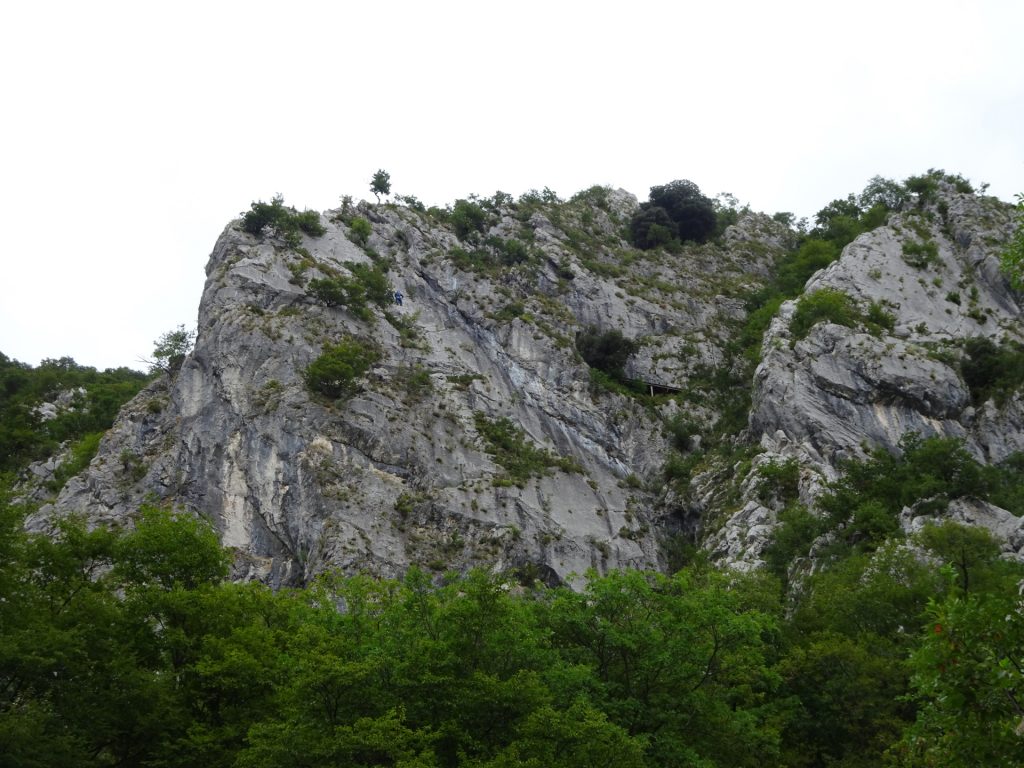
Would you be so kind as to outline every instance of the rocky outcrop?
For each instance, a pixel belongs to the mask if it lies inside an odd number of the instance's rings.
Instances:
[[[960,193],[943,184],[936,200],[891,216],[886,225],[859,237],[846,247],[838,260],[809,280],[804,295],[823,289],[842,291],[866,314],[871,307],[888,316],[888,328],[820,322],[803,338],[796,338],[790,326],[799,301],[786,302],[765,336],[762,360],[755,374],[750,426],[751,436],[765,451],[758,460],[796,459],[802,468],[801,492],[810,500],[820,489],[822,479],[835,477],[843,459],[864,456],[866,449],[883,448],[895,452],[906,433],[959,438],[980,462],[997,462],[1024,448],[1024,405],[1018,393],[1001,402],[974,403],[957,365],[964,339],[983,336],[996,342],[1022,339],[1020,298],[1011,291],[998,266],[998,251],[1012,229],[1012,208],[992,198]],[[751,567],[758,564],[775,522],[775,511],[749,497],[709,543],[721,559]]]
[[[210,255],[194,350],[175,375],[156,382],[125,408],[88,471],[70,481],[54,504],[34,520],[40,526],[52,515],[79,512],[104,523],[128,520],[142,502],[178,505],[210,518],[237,556],[237,577],[298,584],[329,568],[397,575],[414,563],[435,570],[483,565],[499,569],[525,568],[555,582],[593,568],[658,567],[662,510],[654,489],[636,479],[658,477],[668,449],[658,409],[595,385],[574,347],[573,336],[582,328],[618,329],[642,346],[629,371],[636,379],[683,388],[691,371],[719,364],[732,326],[744,316],[738,287],[759,285],[780,249],[763,234],[782,239],[786,230],[766,217],[747,216],[735,228],[731,244],[687,247],[682,253],[638,253],[618,237],[637,200],[620,191],[600,190],[597,201],[533,206],[491,203],[486,230],[460,241],[444,219],[400,206],[367,206],[322,215],[325,234],[290,245],[270,232],[258,239],[229,224]],[[377,348],[377,360],[347,397],[331,401],[309,390],[303,374],[325,347],[349,336]],[[344,306],[327,306],[310,293],[311,280],[354,275],[351,265],[389,265],[388,280],[406,297],[402,306],[371,307],[369,316]],[[512,474],[480,426],[504,421],[514,426],[511,448],[551,459],[525,479]],[[350,226],[356,216],[370,220],[373,234],[360,246]],[[529,257],[509,267],[497,256],[505,252]]]
[[[810,279],[804,296],[825,289],[847,295],[860,321],[818,322],[805,333],[792,329],[800,300],[784,303],[765,336],[746,430],[713,460],[700,461],[703,438],[744,392],[715,393],[715,381],[735,381],[740,370],[734,342],[746,319],[747,299],[770,278],[775,261],[795,242],[796,233],[767,216],[745,213],[716,243],[640,253],[621,239],[637,201],[626,192],[594,188],[565,203],[537,196],[514,203],[505,196],[472,202],[471,220],[404,205],[362,205],[322,214],[323,236],[247,235],[236,222],[227,227],[210,255],[194,350],[176,373],[155,382],[123,410],[92,464],[31,521],[35,526],[72,511],[111,525],[128,521],[142,503],[177,505],[209,518],[236,555],[236,577],[299,584],[330,568],[397,576],[413,564],[437,571],[481,566],[523,571],[559,583],[592,569],[666,566],[665,535],[681,530],[700,539],[716,559],[739,568],[758,567],[783,504],[762,490],[760,467],[796,462],[798,499],[808,505],[841,470],[842,462],[879,446],[895,452],[906,433],[959,437],[978,460],[995,463],[1024,448],[1024,401],[1019,394],[981,402],[965,383],[958,364],[964,338],[1020,339],[1021,305],[999,272],[995,254],[1012,229],[1010,206],[941,185],[933,200],[912,202],[885,225],[854,240],[837,261]],[[353,338],[375,359],[342,397],[326,397],[308,385],[305,371],[327,348]],[[619,331],[638,344],[624,371],[636,393],[611,386],[583,362],[574,345],[577,333]],[[389,283],[406,297],[402,306],[366,304],[359,275],[386,266]],[[1024,540],[1004,509],[951,510],[1000,532],[1014,553]],[[317,280],[340,280],[348,294],[327,303],[313,290]],[[904,527],[919,525],[908,511]]]

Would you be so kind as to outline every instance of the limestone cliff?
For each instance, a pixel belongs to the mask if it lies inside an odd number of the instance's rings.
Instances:
[[[1013,229],[1012,208],[996,200],[962,192],[943,182],[935,199],[908,204],[883,226],[860,236],[846,247],[839,259],[808,281],[804,296],[823,290],[841,291],[866,313],[871,306],[887,317],[886,328],[820,322],[801,338],[790,329],[800,300],[785,303],[765,337],[762,360],[754,376],[749,438],[763,449],[753,465],[794,458],[801,466],[801,494],[805,500],[815,497],[826,480],[834,479],[843,459],[862,456],[867,449],[879,447],[895,452],[906,434],[960,438],[977,460],[987,463],[999,462],[1024,448],[1024,400],[1018,390],[1001,402],[992,397],[976,403],[960,371],[965,340],[983,338],[998,343],[1022,340],[1021,297],[1013,293],[999,270],[998,253]],[[774,523],[776,510],[759,503],[748,485],[744,503],[714,537],[711,546],[721,558],[748,565],[758,564]],[[959,506],[949,511],[953,518],[984,525],[1006,541],[1007,550],[1019,554],[1024,537],[1021,521],[991,506],[970,516]],[[921,527],[910,509],[904,511],[902,522],[908,532]]]
[[[435,570],[483,565],[524,571],[557,582],[592,568],[666,567],[666,541],[681,530],[705,544],[719,560],[746,567],[757,566],[778,512],[757,495],[757,466],[793,457],[801,466],[800,493],[810,499],[838,470],[840,460],[876,445],[894,449],[907,431],[961,437],[980,460],[997,461],[1024,447],[1024,401],[975,402],[955,363],[965,337],[1019,338],[1021,305],[998,271],[995,255],[1013,227],[1009,205],[943,186],[936,199],[910,206],[847,246],[838,260],[811,278],[804,295],[826,288],[844,292],[860,310],[864,324],[815,323],[805,335],[790,331],[799,302],[786,302],[765,336],[760,364],[751,378],[736,352],[736,339],[747,317],[746,298],[763,285],[798,234],[769,217],[746,212],[713,244],[685,246],[677,252],[635,250],[622,237],[638,201],[628,193],[595,187],[565,203],[539,195],[516,204],[505,196],[473,203],[471,223],[408,203],[349,207],[320,215],[324,235],[248,234],[235,221],[227,226],[210,255],[195,348],[178,371],[157,381],[125,408],[90,467],[36,518],[78,511],[97,521],[125,521],[145,501],[178,505],[210,518],[237,555],[236,576],[298,584],[329,568],[397,575],[413,563]],[[309,388],[304,373],[324,350],[345,338],[373,347],[375,362],[342,397],[327,398]],[[575,348],[577,333],[617,330],[639,344],[626,369],[634,391],[595,376]],[[758,445],[751,460],[696,460],[726,409],[753,391],[748,428],[725,437],[732,445]],[[391,288],[404,294],[402,306],[356,302],[351,288],[366,269],[386,269]],[[694,460],[688,487],[662,481],[680,450]],[[990,526],[1019,545],[1016,520],[974,508],[963,515],[1000,517]],[[346,300],[326,301],[313,287],[328,279],[349,287]],[[711,391],[732,376],[736,391]]]
[[[658,478],[668,449],[661,421],[679,407],[668,398],[640,400],[594,384],[573,344],[581,328],[616,329],[640,344],[628,373],[648,385],[683,389],[694,370],[722,364],[731,330],[744,316],[741,291],[761,283],[790,233],[767,217],[748,215],[721,245],[692,246],[677,254],[634,251],[619,236],[637,202],[625,192],[597,189],[564,204],[490,202],[480,232],[457,234],[450,222],[412,207],[384,205],[328,212],[320,218],[326,234],[294,242],[268,231],[256,237],[230,223],[210,254],[195,348],[177,373],[156,382],[124,410],[88,471],[68,484],[55,504],[59,512],[79,511],[97,520],[124,520],[146,499],[190,508],[214,521],[226,545],[238,552],[239,576],[296,584],[331,566],[394,575],[414,562],[436,570],[482,564],[497,568],[526,568],[552,581],[593,568],[658,567],[666,512],[648,478]],[[347,397],[331,401],[310,391],[302,375],[326,346],[349,336],[377,347],[378,360]],[[360,313],[342,305],[329,307],[308,290],[317,279],[352,276],[354,265],[389,264],[388,278],[405,302]],[[552,459],[525,478],[512,478],[495,445],[480,432],[487,425],[502,425],[517,448]],[[373,225],[364,245],[351,225],[362,217]]]

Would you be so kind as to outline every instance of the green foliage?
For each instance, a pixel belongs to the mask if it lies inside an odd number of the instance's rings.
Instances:
[[[863,211],[857,202],[855,196],[851,193],[846,198],[834,200],[815,214],[816,227],[811,231],[811,236],[823,240],[834,243],[840,249],[846,244],[852,241],[861,230],[859,226],[860,217]]]
[[[982,579],[991,570],[999,558],[1001,546],[985,528],[963,525],[950,520],[945,520],[940,523],[926,525],[917,536],[918,542],[933,553],[943,562],[955,569],[957,578],[956,586],[965,594],[973,589],[977,592],[979,571]]]
[[[780,665],[779,671],[783,678],[783,692],[800,706],[784,730],[784,764],[792,766],[868,766],[880,764],[879,756],[900,734],[908,719],[907,707],[899,702],[906,686],[900,660],[876,650],[866,643],[833,631],[824,631],[811,636],[790,651]]]
[[[666,210],[662,207],[645,204],[640,209],[632,218],[630,224],[630,231],[633,245],[644,250],[665,246],[670,246],[678,237],[678,226],[672,220]]]
[[[58,466],[50,483],[50,490],[56,493],[60,491],[68,479],[78,474],[86,468],[97,453],[100,441],[104,435],[103,431],[88,433],[71,445],[69,457]]]
[[[190,712],[200,690],[186,649],[198,651],[202,627],[228,615],[226,600],[193,612],[199,590],[197,573],[212,578],[203,589],[219,589],[219,577],[226,573],[225,556],[212,535],[192,536],[192,522],[186,516],[151,510],[143,515],[136,530],[128,534],[99,527],[91,530],[75,519],[60,520],[53,536],[26,533],[21,523],[26,510],[11,505],[6,497],[0,500],[0,632],[0,751],[6,764],[82,766],[168,764],[177,751],[174,742],[192,725]],[[213,764],[200,758],[195,764]]]
[[[488,216],[484,209],[476,202],[459,198],[455,203],[447,217],[456,235],[460,241],[474,241],[487,226]]]
[[[1024,654],[1024,616],[1020,609],[1018,590],[1011,583],[1001,590],[981,594],[950,591],[945,598],[931,603],[922,644],[911,657],[913,694],[919,709],[916,722],[893,752],[899,759],[898,765],[987,766],[1018,766],[1024,763],[1024,741],[1021,737],[1021,724],[1024,720],[1024,670],[1020,664]]]
[[[889,213],[903,209],[909,197],[909,192],[906,187],[892,180],[876,176],[870,180],[858,197],[851,193],[847,197],[834,200],[818,212],[815,217],[816,226],[809,232],[812,238],[831,243],[837,253],[862,233],[870,231],[886,223]]]
[[[959,174],[951,174],[939,169],[930,169],[927,173],[922,175],[909,177],[904,182],[904,186],[908,193],[915,195],[918,208],[922,207],[927,204],[935,201],[941,183],[951,186],[956,192],[964,194],[973,194],[974,190],[973,185],[965,178]]]
[[[866,326],[873,334],[878,335],[883,331],[891,332],[895,329],[896,316],[885,307],[882,302],[876,301],[871,301],[863,317],[863,321]]]
[[[570,473],[582,472],[580,466],[571,458],[561,457],[528,442],[525,434],[506,418],[502,418],[495,421],[488,419],[483,413],[477,412],[474,416],[474,423],[478,432],[487,444],[488,452],[507,473],[507,484],[514,484],[522,487],[530,478],[546,475],[554,468]]]
[[[879,205],[890,211],[899,211],[908,200],[908,191],[906,187],[893,180],[884,178],[876,175],[870,179],[858,199],[859,206],[863,210],[869,210]]]
[[[426,213],[427,210],[424,204],[415,195],[396,195],[394,199],[398,202],[419,213]]]
[[[1017,517],[1024,517],[1024,453],[1015,452],[998,464],[984,465],[981,469],[987,494],[988,501],[1010,512]]]
[[[796,251],[783,258],[776,267],[773,289],[786,298],[793,298],[801,293],[805,285],[812,275],[830,264],[838,258],[840,249],[830,241],[810,238],[804,241]]]
[[[940,264],[937,244],[933,241],[927,240],[922,242],[904,241],[902,245],[902,255],[905,262],[909,265],[918,269],[923,269]]]
[[[209,523],[192,515],[144,505],[139,511],[134,529],[119,538],[114,551],[116,559],[116,576],[126,583],[138,585],[151,585],[167,591],[177,589],[196,589],[202,585],[217,584],[228,576],[228,554],[220,548],[216,532]]]
[[[494,275],[504,268],[514,267],[536,261],[536,254],[533,248],[519,239],[490,236],[485,239],[482,244],[470,250],[457,247],[450,249],[448,256],[457,268],[487,275]],[[473,237],[473,241],[478,241],[480,237]]]
[[[354,217],[349,223],[349,236],[352,241],[358,245],[365,246],[372,231],[372,226],[368,220],[362,217]]]
[[[1017,342],[1008,340],[998,345],[987,337],[972,337],[963,342],[964,355],[959,362],[961,374],[971,393],[972,400],[975,405],[980,405],[993,398],[998,406],[1004,404],[1012,394],[1019,391],[1024,383],[1024,346]]]
[[[371,264],[346,262],[346,266],[361,286],[367,300],[381,308],[390,305],[393,300],[393,289],[386,276],[387,268],[377,263]]]
[[[154,341],[155,347],[152,354],[154,359],[151,364],[150,373],[163,372],[173,376],[181,367],[186,357],[193,348],[196,337],[196,330],[186,330],[185,325],[179,325],[176,329],[166,332]]]
[[[339,274],[330,277],[314,279],[309,282],[308,289],[311,294],[328,306],[344,306],[355,315],[364,320],[370,320],[374,317],[368,305],[371,303],[382,308],[392,305],[393,289],[387,278],[386,268],[377,263],[369,264],[346,262],[345,265],[352,277]]]
[[[649,198],[651,205],[665,209],[678,228],[678,235],[682,241],[702,242],[713,232],[716,222],[715,210],[713,201],[703,195],[697,185],[687,180],[677,180],[665,185],[655,186],[650,189]]]
[[[943,438],[922,438],[910,433],[901,443],[901,452],[895,455],[882,450],[872,452],[866,460],[846,463],[842,477],[828,485],[826,492],[819,497],[815,511],[791,504],[781,512],[765,557],[772,572],[784,578],[792,563],[807,555],[813,542],[819,541],[817,555],[821,563],[839,562],[855,553],[876,551],[888,541],[902,539],[898,518],[904,508],[912,507],[918,515],[942,513],[954,499],[974,498],[1004,506],[1016,514],[1024,509],[1024,462],[1016,457],[1002,465],[982,466],[971,457],[960,441]],[[949,528],[939,527],[922,537],[922,542],[946,562],[955,564],[952,544],[937,545],[941,537],[952,538]]]
[[[596,671],[592,699],[601,702],[611,721],[629,729],[631,733],[655,735],[646,746],[647,765],[686,765],[749,766],[774,764],[777,745],[761,695],[773,686],[773,676],[766,667],[764,638],[769,637],[776,625],[755,579],[724,577],[716,573],[684,570],[669,578],[636,572],[617,572],[589,582],[581,594],[561,591],[551,609],[555,645],[567,661]]]
[[[363,375],[380,357],[380,352],[376,347],[353,337],[347,337],[335,344],[325,346],[321,355],[308,366],[304,374],[304,379],[307,386],[313,392],[332,399],[341,398],[351,393],[357,379]]]
[[[314,211],[297,212],[294,208],[284,205],[283,197],[277,194],[269,204],[259,201],[251,203],[251,209],[242,216],[242,229],[253,236],[262,237],[270,230],[275,231],[283,236],[288,245],[297,246],[301,241],[299,231],[314,237],[322,236],[326,231],[320,221],[319,214]]]
[[[770,571],[781,579],[785,579],[789,569],[796,560],[806,556],[814,540],[824,532],[826,527],[823,521],[803,506],[794,504],[786,507],[779,514],[777,524],[772,533],[771,541],[765,552],[764,557]]]
[[[842,291],[834,288],[823,288],[803,295],[799,299],[790,324],[790,331],[795,340],[805,338],[813,326],[820,322],[828,322],[854,328],[864,325],[867,330],[877,335],[884,331],[892,331],[895,325],[895,316],[878,302],[871,302],[863,313],[850,296]]]
[[[757,489],[758,499],[764,504],[770,503],[774,500],[784,504],[798,499],[800,469],[798,461],[793,457],[780,462],[774,460],[761,464],[758,468],[758,474],[762,477]]]
[[[328,574],[303,589],[272,591],[263,585],[224,583],[228,559],[209,526],[189,514],[144,506],[130,530],[91,529],[74,519],[60,521],[53,536],[29,533],[22,524],[26,512],[0,487],[0,754],[12,765],[298,766],[574,766],[881,767],[887,752],[892,765],[1018,765],[1024,757],[1017,734],[1024,632],[1015,585],[1022,568],[998,559],[991,542],[972,530],[946,525],[920,534],[931,556],[953,568],[945,586],[929,563],[901,546],[850,557],[811,576],[784,614],[774,582],[756,574],[721,573],[700,562],[669,576],[639,572],[589,573],[580,591],[533,582],[523,589],[505,576],[476,571],[435,582],[413,567],[401,582]],[[411,514],[419,497],[406,493],[396,500],[396,514]]]
[[[849,327],[855,327],[861,322],[861,315],[854,302],[847,294],[840,290],[832,288],[823,288],[801,296],[798,302],[790,324],[790,331],[795,340],[805,338],[814,325],[820,322],[828,322]]]
[[[389,173],[382,169],[374,173],[371,183],[370,190],[377,198],[378,204],[380,201],[380,196],[390,194],[391,186]]]
[[[0,353],[0,474],[17,471],[33,461],[44,459],[53,453],[61,442],[72,441],[72,465],[58,471],[57,485],[63,484],[74,465],[83,469],[90,459],[96,437],[111,426],[122,404],[132,398],[149,380],[142,372],[121,368],[99,372],[93,368],[76,364],[71,358],[44,360],[35,368],[11,359]],[[54,418],[44,421],[37,409],[42,403],[62,400],[67,399],[66,407],[59,408]]]
[[[624,368],[630,356],[636,352],[638,348],[636,341],[627,338],[617,329],[602,331],[591,325],[577,334],[576,347],[586,364],[618,380],[624,379]]]
[[[1024,193],[1017,193],[1017,199],[1014,234],[1000,255],[1001,268],[1013,288],[1018,291],[1024,291]]]
[[[896,533],[898,515],[904,507],[914,507],[919,514],[944,511],[952,500],[965,497],[987,500],[996,486],[995,475],[1013,474],[1013,469],[984,471],[959,441],[945,438],[923,438],[911,433],[901,441],[901,451],[897,456],[879,449],[862,462],[854,462],[844,467],[845,473],[818,502],[833,526],[843,526],[844,541],[865,548],[874,548],[887,536]]]
[[[642,204],[631,220],[630,229],[634,245],[643,249],[672,244],[676,239],[683,241],[704,242],[715,231],[717,219],[714,201],[704,196],[697,185],[687,180],[677,180],[665,185],[655,186],[650,189],[649,202]]]

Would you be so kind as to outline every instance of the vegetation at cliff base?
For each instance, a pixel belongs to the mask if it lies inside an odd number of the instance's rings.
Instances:
[[[71,517],[60,522],[53,537],[24,531],[25,511],[5,492],[0,500],[0,754],[10,765],[128,766],[594,766],[825,767],[1015,765],[1024,759],[1024,743],[1018,735],[1024,629],[1016,588],[1022,566],[999,559],[997,545],[982,531],[948,523],[924,528],[913,549],[894,542],[843,556],[805,580],[788,605],[771,575],[726,573],[698,562],[670,576],[640,571],[591,574],[581,592],[479,571],[433,579],[413,567],[401,580],[326,574],[305,588],[274,591],[260,584],[226,582],[229,557],[208,524],[186,513],[146,505],[126,529],[91,528]]]

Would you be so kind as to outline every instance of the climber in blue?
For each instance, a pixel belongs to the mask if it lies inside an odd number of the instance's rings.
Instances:
[[[401,306],[403,305],[403,295],[401,291],[394,291],[394,301],[396,305]]]

